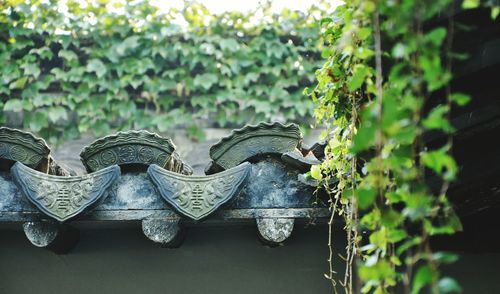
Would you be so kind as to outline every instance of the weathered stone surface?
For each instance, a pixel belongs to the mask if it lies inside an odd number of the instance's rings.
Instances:
[[[258,162],[252,164],[252,169],[249,177],[247,183],[240,194],[231,202],[231,207],[248,208],[292,208],[311,207],[312,203],[315,199],[314,193],[315,188],[301,183],[298,179],[299,171],[289,168],[280,160],[272,157],[268,157]]]
[[[302,140],[302,136],[297,125],[293,124],[284,125],[280,123],[259,123],[261,124],[247,126],[241,129],[235,130],[227,137],[223,138],[216,144],[210,148],[210,156],[215,164],[225,169],[231,168],[249,159],[258,155],[275,154],[279,155],[291,151],[300,146]]]
[[[48,160],[50,152],[49,148],[43,139],[37,138],[30,133],[14,129],[4,127],[0,127],[0,158],[22,163],[35,169],[44,159]]]
[[[217,174],[208,176],[185,176],[165,170],[156,165],[151,165],[148,170],[148,174],[164,199],[171,205],[181,214],[195,220],[199,220],[208,216],[219,207],[230,200],[236,194],[240,191],[251,169],[249,162]]]
[[[99,139],[90,145],[84,148],[80,155],[82,161],[88,172],[96,171],[115,164],[120,165],[143,164],[141,165],[157,164],[163,167],[168,164],[176,147],[171,140],[147,131],[129,131],[127,132],[122,132]]]
[[[58,221],[62,222],[71,219],[90,207],[106,194],[107,190],[118,177],[120,174],[120,170],[118,166],[112,166],[88,175],[69,177],[59,177],[38,172],[18,162],[11,169],[14,179],[30,202],[31,202],[46,215]]]
[[[95,209],[102,210],[132,210],[151,209],[156,210],[169,208],[159,194],[155,186],[145,172],[133,172],[122,174],[110,189],[110,195]]]
[[[80,236],[79,230],[66,224],[59,224],[52,221],[31,221],[23,223],[23,230],[27,238],[34,246],[38,247],[45,248],[57,254],[65,254],[72,250],[78,243]]]
[[[321,198],[314,194],[315,188],[300,182],[298,178],[298,171],[289,169],[278,159],[270,157],[259,162],[252,164],[251,172],[243,189],[226,205],[224,210],[214,212],[213,220],[251,219],[257,217],[289,217],[306,218],[324,217],[329,215],[327,206],[323,204]],[[171,218],[176,216],[156,189],[146,173],[127,173],[121,175],[113,186],[109,188],[110,194],[94,209],[85,216],[85,220],[141,220],[145,218]],[[21,222],[40,219],[40,215],[37,208],[26,199],[12,180],[11,173],[0,172],[0,222],[10,221]]]
[[[142,229],[145,236],[149,239],[164,246],[174,245],[178,238],[181,231],[179,224],[179,219],[172,220],[154,219],[144,219],[142,222]]]
[[[294,218],[257,218],[256,221],[260,237],[266,242],[272,245],[276,245],[281,243],[285,241],[291,234],[293,230],[294,226]]]
[[[59,229],[57,224],[53,222],[49,221],[38,221],[34,222],[27,222],[23,223],[23,229],[25,234],[28,239],[34,246],[39,247],[46,247],[50,245],[56,238],[58,234]]]
[[[37,210],[35,206],[31,204],[18,188],[14,181],[10,172],[0,172],[0,214],[7,212],[36,212]]]

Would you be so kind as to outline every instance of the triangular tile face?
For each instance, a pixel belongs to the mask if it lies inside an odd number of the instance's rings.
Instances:
[[[156,165],[151,165],[148,169],[148,173],[153,182],[159,190],[162,197],[170,204],[181,214],[195,220],[199,220],[208,216],[223,204],[227,202],[241,190],[251,170],[251,166],[248,162],[225,171],[209,176],[187,176],[165,170]]]
[[[65,221],[76,216],[97,202],[100,198],[106,194],[107,190],[120,175],[120,169],[117,165],[111,166],[91,174],[82,176],[64,177],[48,175],[34,170],[18,162],[12,167],[11,171],[16,182],[30,202],[34,204],[38,209],[48,216],[60,222]]]

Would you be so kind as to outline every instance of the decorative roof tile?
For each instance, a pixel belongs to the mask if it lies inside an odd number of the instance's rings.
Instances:
[[[164,167],[169,161],[176,148],[170,138],[166,138],[147,131],[134,131],[121,132],[97,140],[90,145],[84,148],[80,154],[81,159],[88,172],[93,172],[112,165],[143,164],[142,165],[156,164]]]
[[[14,179],[30,202],[34,204],[38,209],[46,215],[60,222],[64,222],[78,215],[89,208],[104,196],[106,195],[107,190],[120,175],[120,170],[118,166],[114,165],[88,175],[69,177],[63,177],[45,174],[32,169],[18,162],[11,169]]]
[[[257,125],[249,125],[237,130],[233,130],[230,135],[222,139],[210,148],[210,156],[215,164],[225,169],[231,168],[255,156],[267,154],[276,154],[280,155],[294,150],[300,146],[302,140],[302,136],[299,127],[295,124],[283,124],[277,122],[273,123],[261,123]]]

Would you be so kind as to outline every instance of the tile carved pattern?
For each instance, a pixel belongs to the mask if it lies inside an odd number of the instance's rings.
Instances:
[[[30,202],[34,204],[39,210],[48,216],[60,222],[66,221],[76,216],[93,205],[107,194],[107,190],[120,175],[120,169],[117,165],[111,166],[91,174],[80,176],[68,177],[64,177],[49,175],[36,171],[18,162],[12,167],[11,171],[16,182]]]
[[[248,162],[243,164],[220,173],[208,176],[187,176],[165,170],[156,165],[151,165],[148,169],[148,174],[160,192],[161,196],[181,214],[195,220],[199,220],[208,216],[218,208],[229,200],[241,190],[252,168]]]
[[[43,139],[37,138],[30,133],[5,127],[0,127],[0,158],[16,161],[20,162],[33,168],[37,167],[43,160],[48,158],[51,151]]]
[[[236,166],[242,162],[257,155],[268,154],[281,154],[292,151],[301,145],[302,139],[301,133],[297,125],[293,124],[289,124],[285,125],[280,123],[259,123],[261,124],[245,126],[243,129],[234,130],[228,137],[223,138],[217,143],[210,148],[210,156],[214,163],[224,169],[228,169]]]
[[[181,160],[173,156],[176,147],[171,140],[147,131],[130,131],[126,132],[122,132],[99,139],[83,149],[80,155],[82,161],[88,172],[93,172],[102,169],[111,165],[136,164],[143,164],[145,165],[156,164],[163,167],[170,164],[173,161]],[[176,165],[171,164],[177,168],[179,172],[184,171],[182,164],[177,163]]]

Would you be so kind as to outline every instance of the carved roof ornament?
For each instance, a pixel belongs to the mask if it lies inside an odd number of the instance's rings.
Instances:
[[[307,146],[304,144],[302,144],[302,154],[305,156],[312,153],[316,159],[320,160],[324,160],[325,155],[324,151],[326,147],[328,141],[327,140],[323,140],[313,144],[312,146]]]
[[[44,159],[48,160],[50,152],[50,149],[44,140],[36,137],[30,133],[5,127],[0,127],[0,158],[23,163],[23,164],[35,169],[41,164]]]
[[[94,173],[81,176],[67,177],[63,177],[45,174],[34,170],[18,162],[12,167],[11,171],[14,179],[30,202],[34,204],[39,210],[48,216],[60,222],[63,222],[75,217],[93,205],[106,195],[108,189],[120,175],[120,168],[116,165],[105,168]]]
[[[166,138],[147,131],[142,130],[140,131],[133,131],[121,132],[97,140],[90,145],[84,148],[80,154],[81,159],[88,172],[92,172],[97,171],[112,165],[145,165],[156,164],[163,167],[167,167],[181,173],[192,173],[192,169],[187,165],[182,162],[178,156],[173,156],[175,148],[176,148],[170,138]]]
[[[225,171],[209,176],[187,176],[165,170],[156,165],[150,165],[147,172],[153,182],[157,187],[162,197],[170,204],[181,214],[194,220],[200,220],[208,216],[229,200],[241,190],[251,170],[251,166],[248,162]]]
[[[298,150],[294,150],[294,151],[284,153],[281,157],[282,161],[286,163],[288,165],[297,169],[301,172],[305,172],[309,171],[312,165],[316,165],[322,163],[311,153],[310,153],[305,156],[299,151]]]
[[[271,154],[276,154],[280,155],[284,153],[293,151],[301,145],[302,137],[299,127],[295,124],[283,124],[277,122],[273,123],[261,123],[257,125],[249,125],[231,132],[229,136],[223,138],[217,143],[210,148],[210,156],[214,163],[207,171],[207,174],[217,170],[217,165],[223,169],[228,169],[234,167],[248,159],[258,155]]]

